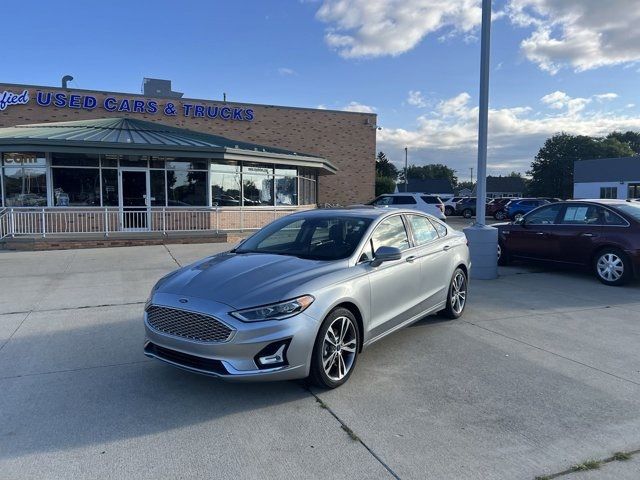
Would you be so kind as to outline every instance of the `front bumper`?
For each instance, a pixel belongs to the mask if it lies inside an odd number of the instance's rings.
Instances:
[[[226,341],[213,343],[209,342],[202,342],[168,334],[155,329],[149,324],[146,311],[144,315],[145,335],[144,354],[185,370],[201,374],[232,380],[288,380],[308,377],[310,359],[319,323],[304,312],[288,319],[249,323],[242,322],[229,315],[232,308],[227,305],[203,299],[166,294],[156,294],[152,299],[151,304],[205,314],[212,316],[231,327],[234,331]],[[267,366],[259,368],[255,359],[256,355],[268,346],[280,342],[287,342],[284,365],[271,368]],[[188,304],[180,303],[186,298]]]

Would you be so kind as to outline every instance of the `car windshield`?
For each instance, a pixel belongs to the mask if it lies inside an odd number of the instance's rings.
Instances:
[[[629,215],[635,219],[635,220],[640,221],[640,204],[629,203],[627,204],[616,205],[617,209]]]
[[[239,254],[252,253],[263,253],[295,256],[301,258],[316,260],[334,260],[347,258],[352,255],[372,220],[368,218],[329,215],[323,216],[314,216],[307,218],[285,218],[266,227],[245,241],[235,252]]]

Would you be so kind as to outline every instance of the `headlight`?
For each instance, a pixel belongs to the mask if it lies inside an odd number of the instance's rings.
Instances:
[[[270,320],[280,320],[288,318],[304,311],[313,303],[314,299],[311,295],[305,295],[297,298],[278,303],[247,309],[230,312],[231,315],[243,321],[250,322]]]

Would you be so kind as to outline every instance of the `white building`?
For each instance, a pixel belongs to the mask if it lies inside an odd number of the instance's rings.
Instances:
[[[640,198],[640,156],[632,157],[581,160],[574,162],[574,198],[578,199],[585,198],[615,198],[619,199]]]

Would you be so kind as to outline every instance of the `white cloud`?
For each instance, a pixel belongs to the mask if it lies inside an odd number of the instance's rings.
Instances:
[[[564,92],[552,92],[541,99],[542,104],[549,109],[535,109],[529,106],[518,106],[489,109],[489,172],[493,174],[506,173],[512,170],[526,171],[538,150],[549,136],[562,131],[574,134],[595,135],[604,135],[612,131],[640,130],[640,120],[638,116],[603,111],[601,103],[591,101],[598,96],[594,95],[587,98],[573,97]],[[408,144],[410,151],[410,161],[417,163],[445,163],[462,173],[468,171],[468,167],[475,166],[477,151],[477,125],[478,109],[468,93],[464,92],[451,98],[443,99],[434,110],[418,117],[416,127],[412,129],[386,128],[378,132],[378,148],[386,152],[390,158],[402,158],[402,149]]]
[[[587,98],[579,97],[571,97],[563,91],[556,91],[541,98],[541,102],[547,105],[549,108],[558,110],[565,109],[568,116],[574,116],[586,108],[592,101],[594,99],[601,103],[613,100],[619,96],[615,93],[606,93],[593,95]]]
[[[636,28],[640,21],[640,8],[637,0],[510,0],[507,10],[511,20],[515,25],[533,28],[533,33],[521,42],[521,49],[525,56],[544,70],[554,74],[564,67],[570,67],[577,71],[583,71],[609,65],[626,64],[640,60],[640,29]]]
[[[297,72],[294,70],[290,68],[285,67],[282,67],[278,68],[278,73],[283,76],[288,76],[297,75]]]
[[[341,110],[353,112],[368,113],[376,113],[376,108],[372,106],[365,105],[355,101],[351,101],[350,103],[341,108]]]
[[[480,0],[325,0],[316,14],[318,19],[330,25],[325,35],[325,42],[345,58],[372,57],[401,54],[413,48],[429,33],[439,32],[444,39],[453,32],[470,36],[481,20]]]
[[[416,91],[410,90],[408,94],[407,103],[416,107],[423,108],[427,106],[427,103],[420,91]]]

